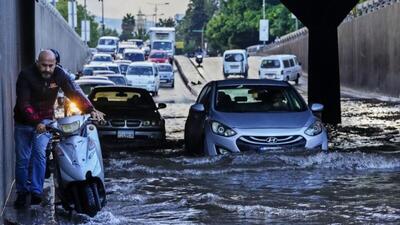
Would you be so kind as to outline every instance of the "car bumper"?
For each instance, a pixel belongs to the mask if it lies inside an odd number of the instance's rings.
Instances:
[[[102,143],[115,144],[131,144],[135,146],[150,146],[159,144],[165,140],[165,128],[103,128],[99,127],[98,130],[99,138]],[[123,137],[119,137],[117,133],[121,131],[130,131],[134,133],[134,136],[129,138]]]
[[[145,89],[146,90],[150,92],[156,92],[157,90],[157,89],[156,85],[152,84],[132,84],[132,87]]]
[[[160,79],[160,84],[161,86],[166,85],[170,85],[174,83],[174,79]]]
[[[318,135],[314,136],[309,136],[304,133],[304,129],[234,129],[238,133],[234,136],[230,137],[224,137],[213,133],[209,126],[206,130],[205,136],[206,154],[209,155],[217,155],[226,152],[235,153],[251,151],[258,152],[265,152],[277,150],[294,149],[316,149],[327,150],[328,148],[327,132],[325,131]],[[248,137],[275,137],[282,140],[287,140],[276,143],[261,142],[259,141],[253,141]]]

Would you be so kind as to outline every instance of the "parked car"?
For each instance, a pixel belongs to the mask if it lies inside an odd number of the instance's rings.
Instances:
[[[103,74],[105,75],[102,75],[106,77],[117,85],[124,86],[128,86],[128,82],[127,78],[124,75],[120,74]]]
[[[97,124],[98,132],[103,145],[112,144],[128,144],[138,146],[161,145],[165,140],[165,121],[158,110],[166,107],[165,103],[159,103],[157,107],[148,91],[139,88],[115,86],[116,87],[100,87],[94,88],[88,97],[96,109],[100,110],[106,114],[106,124]]]
[[[85,65],[83,69],[82,74],[85,76],[89,76],[94,74],[94,71],[106,71],[110,69],[106,66],[102,65],[92,65],[88,64],[90,65]]]
[[[302,74],[302,70],[301,63],[299,63],[295,55],[270,55],[261,59],[261,63],[259,69],[259,77],[262,79],[269,79],[289,81],[293,81],[297,84],[299,83],[299,79]]]
[[[237,49],[235,50],[228,50],[224,52],[223,57],[223,74],[225,78],[227,78],[231,75],[241,75],[245,78],[249,77],[248,76],[249,65],[248,62],[248,55],[246,51],[247,50]]]
[[[76,82],[80,87],[86,96],[88,96],[94,87],[101,86],[115,86],[115,83],[109,80],[90,79],[78,79],[80,80],[76,80]]]
[[[112,63],[113,61],[113,59],[111,55],[110,54],[102,53],[98,53],[94,55],[91,62],[90,61],[90,65],[97,65],[107,63]]]
[[[123,59],[126,60],[130,60],[132,62],[136,62],[145,61],[145,58],[144,51],[139,49],[126,49],[123,54]]]
[[[213,155],[251,151],[264,152],[286,149],[328,149],[328,141],[326,129],[318,117],[313,113],[321,113],[324,107],[320,104],[314,104],[309,108],[299,93],[287,82],[268,80],[259,80],[233,79],[232,80],[212,81],[203,88],[195,104],[191,106],[185,126],[185,148],[191,153]]]
[[[166,51],[160,50],[152,50],[149,55],[148,60],[148,61],[156,63],[168,63],[170,62],[170,58],[167,53]]]
[[[125,75],[128,67],[131,62],[130,60],[117,60],[113,62],[116,63],[118,65],[119,65],[121,73],[121,74]]]
[[[157,64],[158,70],[159,71],[160,83],[161,86],[169,86],[173,88],[174,86],[174,70],[172,65],[168,63],[160,63],[162,64]]]
[[[145,89],[150,92],[154,95],[158,95],[158,92],[160,84],[160,80],[158,72],[158,69],[155,63],[147,62],[135,62],[130,64],[127,71],[126,77],[130,83],[133,87],[141,88]]]

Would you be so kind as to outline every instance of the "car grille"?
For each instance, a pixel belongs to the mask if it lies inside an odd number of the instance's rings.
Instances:
[[[110,122],[111,126],[116,127],[125,127],[125,125],[128,127],[139,127],[141,122],[139,121],[141,120],[111,120]]]
[[[297,135],[293,136],[243,136],[238,139],[236,143],[238,147],[241,151],[258,150],[260,150],[260,148],[272,148],[270,149],[277,148],[304,148],[306,144],[306,141],[304,137]]]

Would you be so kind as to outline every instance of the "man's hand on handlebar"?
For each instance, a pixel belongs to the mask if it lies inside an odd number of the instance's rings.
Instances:
[[[105,114],[102,112],[95,109],[91,112],[91,116],[93,120],[101,121],[105,121],[105,117],[104,119]]]

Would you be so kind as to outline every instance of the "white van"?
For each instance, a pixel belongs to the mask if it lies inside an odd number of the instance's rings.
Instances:
[[[302,74],[302,68],[295,55],[270,55],[261,59],[261,63],[259,69],[259,75],[260,79],[270,79],[288,81],[294,81],[297,85]]]
[[[141,88],[145,89],[150,92],[154,95],[158,95],[159,85],[160,87],[160,81],[158,69],[155,63],[149,62],[134,62],[129,65],[129,66],[127,70],[126,77],[128,81],[129,85],[130,85],[137,88]]]
[[[230,75],[243,75],[245,79],[246,78],[248,77],[248,72],[249,68],[248,61],[248,55],[246,50],[238,49],[236,50],[228,50],[224,52],[223,57],[223,73],[225,78],[226,78]]]
[[[98,52],[109,53],[111,54],[116,53],[118,47],[119,39],[118,37],[110,36],[103,36],[99,38],[97,47],[96,48]]]

